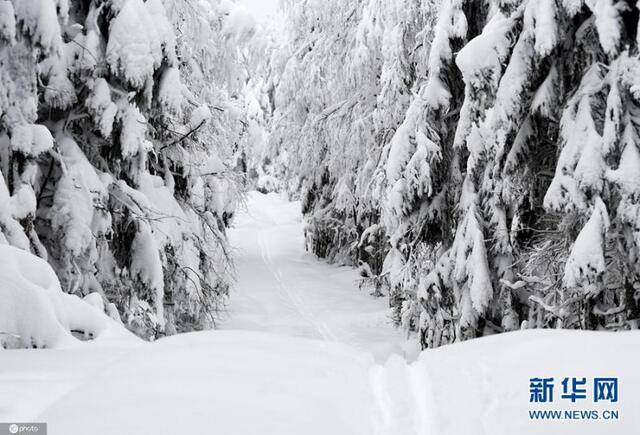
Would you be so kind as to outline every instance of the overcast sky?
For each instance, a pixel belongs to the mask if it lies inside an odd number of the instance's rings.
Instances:
[[[251,11],[255,15],[256,19],[260,19],[268,15],[272,14],[276,10],[279,0],[239,0],[238,4],[239,3],[245,6],[247,10]]]

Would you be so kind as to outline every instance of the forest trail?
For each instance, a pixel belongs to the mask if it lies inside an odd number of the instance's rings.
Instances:
[[[398,435],[521,434],[560,433],[567,435],[610,433],[635,434],[640,426],[640,393],[628,386],[640,384],[638,334],[548,330],[530,330],[497,335],[420,353],[415,359],[406,354],[402,334],[390,324],[384,299],[376,299],[358,289],[356,271],[326,264],[303,250],[303,224],[297,203],[291,203],[274,194],[249,193],[246,210],[240,214],[229,237],[236,250],[238,281],[231,298],[228,315],[218,330],[177,335],[146,343],[116,328],[94,341],[48,350],[24,349],[0,352],[0,421],[47,422],[49,435],[111,435],[118,434],[171,435],[187,433],[242,435]],[[614,366],[626,392],[619,406],[606,402],[589,405],[600,412],[617,408],[625,418],[618,421],[580,422],[529,420],[529,379],[533,376],[587,376],[591,379],[609,373]]]
[[[366,291],[358,289],[358,273],[351,268],[327,264],[304,250],[304,229],[299,202],[291,202],[278,195],[249,192],[246,205],[237,217],[229,235],[236,261],[237,281],[231,295],[228,315],[221,323],[221,330],[251,330],[344,343],[373,354],[377,361],[384,361],[391,354],[404,354],[402,333],[392,325],[386,298],[372,298]]]

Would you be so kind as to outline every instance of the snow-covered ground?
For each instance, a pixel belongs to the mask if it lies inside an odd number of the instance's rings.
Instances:
[[[44,350],[0,350],[0,422],[23,421],[47,421],[50,435],[174,435],[184,433],[239,435],[297,435],[301,434],[336,435],[597,434],[636,435],[640,426],[640,370],[640,332],[613,333],[549,330],[531,330],[489,337],[424,352],[413,362],[405,360],[401,335],[386,322],[384,303],[356,290],[354,272],[321,264],[302,251],[301,226],[295,206],[276,197],[251,194],[247,214],[241,216],[231,238],[238,248],[239,285],[222,330],[187,334],[146,343],[122,334],[108,334],[107,339]],[[560,380],[566,377],[618,377],[619,401],[594,403],[591,397],[574,403],[560,399]],[[618,410],[620,420],[576,421],[531,421],[529,410],[564,410]],[[530,377],[554,377],[556,384],[554,403],[530,404]]]
[[[382,434],[388,435],[543,434],[598,434],[635,435],[640,425],[640,374],[636,368],[640,352],[638,333],[615,334],[538,330],[495,336],[422,353],[417,361],[409,365],[397,355],[383,365],[376,364],[369,354],[338,343],[250,331],[221,331],[187,334],[133,347],[112,348],[87,345],[75,349],[5,351],[0,356],[0,421],[47,421],[52,435],[173,435],[182,433],[298,435],[303,434],[333,435]],[[617,404],[585,402],[533,406],[529,404],[529,378],[537,376],[570,377],[619,376],[620,399]],[[619,421],[531,421],[528,416],[529,409],[616,409],[621,413]]]
[[[304,229],[299,202],[290,202],[274,193],[265,195],[252,191],[248,197],[245,211],[241,212],[230,234],[231,245],[236,249],[237,282],[231,297],[228,319],[221,324],[222,329],[254,330],[345,343],[373,354],[378,361],[384,361],[393,352],[411,358],[416,351],[403,339],[403,334],[392,326],[387,298],[374,298],[358,287],[359,276],[353,268],[337,267],[321,261],[304,250]]]

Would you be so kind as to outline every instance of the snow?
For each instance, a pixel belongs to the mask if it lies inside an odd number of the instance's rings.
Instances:
[[[245,6],[245,8],[255,16],[256,20],[265,20],[268,18],[273,19],[273,15],[278,11],[280,0],[239,0],[238,3]]]
[[[562,210],[585,209],[585,194],[579,189],[578,181],[586,187],[599,189],[604,176],[601,149],[602,138],[597,132],[594,121],[591,115],[590,95],[598,90],[602,85],[602,78],[597,67],[592,67],[582,80],[580,92],[573,97],[568,109],[564,111],[560,124],[562,136],[565,142],[559,157],[554,178],[544,198],[544,207],[551,210]]]
[[[99,78],[94,81],[91,95],[85,100],[85,104],[89,112],[92,116],[95,124],[99,127],[100,134],[107,139],[111,134],[117,111],[117,107],[111,98],[111,92],[107,81],[103,78]]]
[[[14,194],[10,199],[9,204],[9,208],[14,219],[18,220],[26,218],[30,214],[34,215],[36,211],[36,196],[31,186],[22,183],[16,190]]]
[[[608,229],[610,223],[606,207],[600,198],[597,197],[591,217],[580,232],[572,248],[565,267],[563,282],[568,288],[581,287],[586,294],[597,292],[598,286],[596,284],[606,270],[606,265],[604,255],[604,236]]]
[[[542,115],[548,118],[552,116],[551,109],[556,98],[555,85],[556,87],[559,80],[559,75],[557,67],[553,65],[549,73],[544,81],[537,90],[531,104],[531,112],[538,112]]]
[[[625,128],[623,135],[624,149],[622,152],[618,169],[607,171],[607,178],[613,182],[618,184],[623,195],[628,197],[633,196],[640,192],[640,153],[637,146],[638,138],[634,128],[630,122]]]
[[[163,320],[164,286],[164,277],[159,248],[152,232],[147,223],[143,221],[139,223],[139,227],[132,244],[131,251],[131,262],[130,271],[133,277],[137,277],[145,284],[154,291],[154,299],[155,311],[158,319]]]
[[[604,157],[602,153],[602,138],[597,134],[589,134],[581,152],[581,154],[575,169],[574,175],[579,184],[580,188],[585,191],[591,191],[599,192],[603,189],[605,166]]]
[[[265,174],[261,174],[256,183],[256,189],[265,192],[277,192],[281,189],[282,182],[275,177],[271,175]]]
[[[44,152],[50,150],[53,146],[53,138],[50,132],[45,126],[36,124],[24,124],[13,127],[11,141],[11,148],[16,151],[19,151],[26,155],[35,157]]]
[[[619,9],[625,7],[614,4],[614,0],[588,0],[586,3],[593,13],[595,17],[595,23],[601,45],[607,54],[613,55],[617,53],[618,47],[620,42],[622,27],[622,20],[620,16]]]
[[[12,4],[9,0],[0,0],[0,35],[5,41],[9,42],[13,42],[15,38],[15,25],[16,27],[14,10]]]
[[[229,318],[220,325],[223,330],[233,329],[250,330],[342,342],[370,352],[380,361],[393,353],[404,354],[405,341],[401,332],[392,327],[387,301],[383,298],[373,298],[367,293],[358,289],[359,276],[356,270],[346,267],[339,268],[322,262],[304,250],[304,223],[301,216],[299,202],[288,202],[276,193],[263,194],[251,191],[247,200],[247,209],[236,218],[234,228],[229,231],[230,242],[236,251],[237,281],[230,297]]]
[[[488,77],[495,82],[500,78],[501,65],[509,54],[511,43],[510,36],[515,20],[500,13],[494,15],[484,28],[481,34],[470,41],[458,52],[455,61],[463,75],[465,83],[480,87],[486,82]]]
[[[620,65],[626,63],[627,57],[622,55],[618,62],[615,63],[606,77],[611,86],[607,100],[607,107],[602,135],[603,143],[602,148],[602,152],[606,155],[614,151],[616,146],[620,139],[619,134],[623,112],[623,106],[619,87],[615,77],[619,74],[619,69]],[[625,131],[623,137],[627,136]]]
[[[518,162],[527,149],[527,144],[533,132],[531,122],[531,120],[528,116],[523,122],[513,142],[513,144],[508,154],[506,159],[504,172],[507,173],[519,170],[518,169]]]
[[[238,257],[238,284],[222,330],[184,334],[149,343],[137,340],[102,313],[103,301],[96,293],[81,299],[61,293],[52,270],[44,261],[15,248],[0,245],[0,290],[3,301],[14,301],[0,306],[0,331],[37,337],[56,348],[48,351],[28,349],[0,351],[0,421],[45,421],[52,435],[111,435],[118,432],[162,435],[208,431],[231,435],[275,434],[402,435],[486,433],[531,435],[542,433],[582,434],[611,433],[633,435],[640,422],[640,390],[632,387],[640,383],[636,362],[640,356],[638,331],[613,333],[552,330],[528,330],[492,336],[410,355],[399,336],[386,319],[386,302],[357,291],[355,271],[324,264],[303,251],[302,223],[297,202],[289,202],[274,193],[264,195],[252,192],[230,235]],[[621,400],[614,405],[622,413],[619,421],[530,421],[528,409],[553,409],[553,405],[529,404],[529,378],[542,376],[553,378],[611,376],[619,377]],[[67,329],[83,327],[95,332],[98,338],[87,343],[73,339]],[[590,409],[611,409],[612,403],[589,403]],[[562,402],[563,407],[580,410],[585,404]],[[7,320],[29,319],[17,327]],[[26,297],[38,303],[23,303]]]
[[[452,276],[457,286],[456,297],[461,306],[460,324],[466,326],[475,326],[479,315],[484,313],[493,297],[493,289],[491,281],[484,237],[481,224],[478,219],[476,202],[478,201],[478,196],[468,175],[463,183],[463,192],[460,199],[460,209],[466,211],[463,224],[457,229],[451,250],[449,255],[454,258]]]
[[[531,9],[526,16],[525,21],[529,21],[525,25],[534,28],[535,40],[535,51],[542,57],[549,55],[558,44],[558,17],[555,0],[539,0],[529,2],[527,6]]]
[[[202,124],[209,121],[212,117],[212,113],[206,104],[203,104],[198,107],[192,111],[190,121],[190,125],[192,129],[198,127]]]
[[[52,108],[64,110],[70,108],[76,101],[76,90],[73,82],[69,79],[66,65],[56,57],[51,57],[40,64],[43,76],[47,77],[47,86],[44,92],[44,99],[46,103],[51,105]]]
[[[144,116],[136,106],[132,104],[127,104],[121,111],[120,116],[122,124],[122,128],[120,134],[120,143],[122,156],[126,158],[134,156],[144,149],[148,142],[146,138],[147,126],[147,122]]]
[[[488,128],[492,130],[499,126],[501,127],[501,131],[497,132],[498,136],[515,127],[514,122],[519,116],[518,113],[522,98],[528,91],[528,77],[533,68],[532,61],[533,53],[534,49],[531,41],[528,37],[521,36],[516,43],[504,73],[500,79],[500,83],[496,95],[496,100],[492,115],[487,115],[492,123],[488,123]],[[500,149],[501,153],[504,146],[505,138],[501,137],[500,144],[495,146]]]
[[[198,432],[384,434],[530,433],[543,430],[526,419],[526,380],[543,368],[592,373],[614,368],[633,382],[637,380],[637,333],[612,336],[554,331],[523,332],[423,353],[417,360],[417,336],[406,342],[409,326],[420,329],[420,341],[431,346],[488,332],[497,324],[517,328],[520,318],[538,326],[575,316],[583,327],[622,328],[638,326],[627,280],[638,275],[640,157],[636,127],[640,118],[632,96],[639,94],[636,49],[621,21],[637,13],[631,3],[611,0],[499,0],[478,5],[460,0],[281,1],[291,21],[266,30],[235,0],[117,0],[86,2],[63,0],[0,0],[0,103],[5,132],[0,141],[0,241],[23,249],[0,246],[0,338],[4,347],[47,347],[52,351],[0,351],[0,418],[45,419],[60,433],[176,433],[192,429]],[[235,211],[246,171],[262,190],[303,189],[306,207],[338,230],[330,248],[351,247],[372,254],[360,270],[370,276],[385,249],[392,249],[384,265],[392,287],[390,299],[370,297],[355,270],[323,263],[303,249],[312,239],[296,203],[274,194],[249,193],[245,210]],[[107,297],[117,302],[130,327],[149,337],[217,325],[222,330],[141,343],[125,331]],[[550,283],[555,290],[527,305],[527,292],[543,289],[543,271],[565,266],[564,281]],[[543,432],[628,432],[638,427],[635,414],[613,427],[551,428]],[[491,286],[513,281],[519,273],[533,280],[515,294]],[[539,207],[540,186],[556,162],[556,173],[544,201],[547,213]],[[237,261],[237,285],[229,291],[232,259]],[[203,319],[211,305],[222,308],[221,318]],[[404,332],[393,327],[388,304],[405,327]],[[166,136],[195,129],[211,124],[176,141]],[[621,406],[639,406],[630,393]],[[227,224],[234,249],[227,255]],[[560,306],[544,304],[558,294]]]
[[[60,240],[67,255],[79,256],[86,252],[97,257],[96,237],[108,232],[111,225],[109,216],[94,208],[94,205],[105,204],[107,200],[107,190],[97,172],[87,159],[75,141],[66,135],[58,135],[58,142],[59,158],[64,170],[54,194],[53,201],[49,214],[52,229]]]
[[[0,224],[3,229],[2,234],[0,234],[0,243],[6,243],[26,249],[29,249],[30,242],[26,235],[25,235],[22,227],[14,215],[20,216],[21,214],[19,209],[17,213],[12,209],[15,205],[24,203],[22,200],[15,200],[11,197],[3,176],[2,171],[0,171],[0,204],[10,204],[9,208],[6,206],[0,207]]]
[[[96,308],[84,302],[76,296],[63,293],[55,273],[46,261],[20,249],[8,245],[0,244],[0,298],[3,302],[0,306],[0,341],[7,347],[72,347],[81,343],[71,335],[71,331],[82,331],[86,338],[93,337],[97,338],[110,332],[124,342],[133,340],[132,336]]]
[[[41,46],[46,53],[60,49],[62,43],[56,8],[56,4],[50,0],[21,0],[19,1],[14,1],[14,7],[16,18],[16,22],[22,25],[32,37],[35,43]],[[64,14],[63,10],[60,15]]]
[[[85,435],[89,427],[92,435],[110,435],[121,432],[159,435],[208,431],[230,435],[276,434],[395,435],[490,433],[498,435],[553,433],[575,435],[610,433],[633,435],[639,424],[640,391],[632,387],[640,382],[635,362],[639,356],[637,331],[617,334],[553,330],[532,330],[494,336],[423,352],[417,362],[408,363],[396,355],[384,364],[376,364],[368,354],[341,344],[249,331],[221,331],[186,334],[132,347],[79,347],[63,351],[42,351],[22,350],[3,353],[0,364],[3,388],[0,392],[0,418],[4,421],[47,421],[51,435]],[[620,421],[529,421],[529,378],[552,375],[556,380],[576,376],[595,377],[611,373],[612,366],[621,382]],[[610,407],[607,402],[588,405],[600,410]],[[579,403],[565,405],[573,410],[584,406]]]
[[[570,17],[574,17],[581,9],[584,3],[584,0],[562,0],[563,5]]]
[[[124,77],[129,84],[135,88],[139,89],[143,88],[146,82],[152,78],[155,68],[159,66],[163,58],[163,44],[169,53],[169,41],[165,38],[173,38],[173,32],[166,32],[166,17],[159,10],[163,6],[156,1],[143,2],[142,0],[125,0],[118,14],[110,24],[109,38],[106,49],[106,59],[111,71]]]
[[[430,387],[419,392],[425,407],[416,411],[426,410],[427,430],[420,433],[459,434],[480,432],[498,434],[525,434],[558,433],[565,434],[608,433],[633,434],[640,418],[632,410],[636,406],[640,393],[632,387],[639,375],[631,373],[632,363],[616,363],[616,357],[610,352],[628,355],[638,351],[628,349],[639,337],[637,333],[622,333],[618,335],[572,331],[543,331],[539,330],[504,334],[444,347],[434,351],[423,352],[415,366],[420,366],[424,380],[421,384]],[[627,387],[620,407],[626,421],[614,427],[605,422],[532,422],[527,419],[529,378],[548,374],[557,378],[578,376],[601,376],[612,371],[612,366]],[[595,408],[602,409],[608,405],[589,404]],[[579,409],[585,405],[577,403],[572,408]]]
[[[182,93],[183,86],[180,79],[180,73],[178,68],[173,67],[165,70],[160,81],[158,95],[158,99],[160,103],[167,107],[170,113],[180,114],[183,100],[183,91]]]
[[[237,6],[231,10],[224,22],[222,32],[225,37],[233,39],[239,44],[250,39],[255,34],[257,23],[255,17],[247,9],[242,6]]]
[[[467,32],[467,21],[462,8],[462,2],[459,0],[443,0],[434,32],[435,34],[429,55],[429,76],[423,92],[428,105],[435,108],[448,107],[451,96],[450,92],[441,79],[445,65],[453,56],[450,40],[454,38],[463,38]]]
[[[410,159],[412,154],[415,150],[415,147],[412,143],[410,134],[413,126],[409,118],[398,128],[389,145],[389,151],[386,168],[386,175],[392,183],[400,179],[404,168]]]
[[[472,236],[473,238],[471,256],[468,262],[469,273],[471,276],[471,283],[469,291],[470,296],[474,309],[479,313],[484,313],[493,297],[493,290],[490,276],[488,272],[489,270],[487,255],[485,247],[483,233],[479,230],[474,230]],[[475,206],[468,211],[469,219],[474,223],[470,224],[474,226],[479,226],[475,213]]]
[[[430,139],[420,128],[420,116],[421,104],[412,104],[403,122],[398,128],[386,148],[388,152],[385,170],[388,182],[387,197],[387,222],[390,228],[397,226],[390,222],[397,216],[402,216],[409,198],[431,195],[432,191],[432,165],[442,158],[440,147]]]
[[[83,299],[85,302],[101,311],[101,312],[105,310],[105,305],[102,296],[98,293],[96,291],[85,296]]]

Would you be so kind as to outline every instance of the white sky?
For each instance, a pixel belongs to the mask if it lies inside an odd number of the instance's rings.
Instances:
[[[259,20],[263,19],[267,16],[272,14],[276,11],[279,1],[280,0],[239,0],[238,3],[244,5],[247,10],[254,14],[255,18]]]

